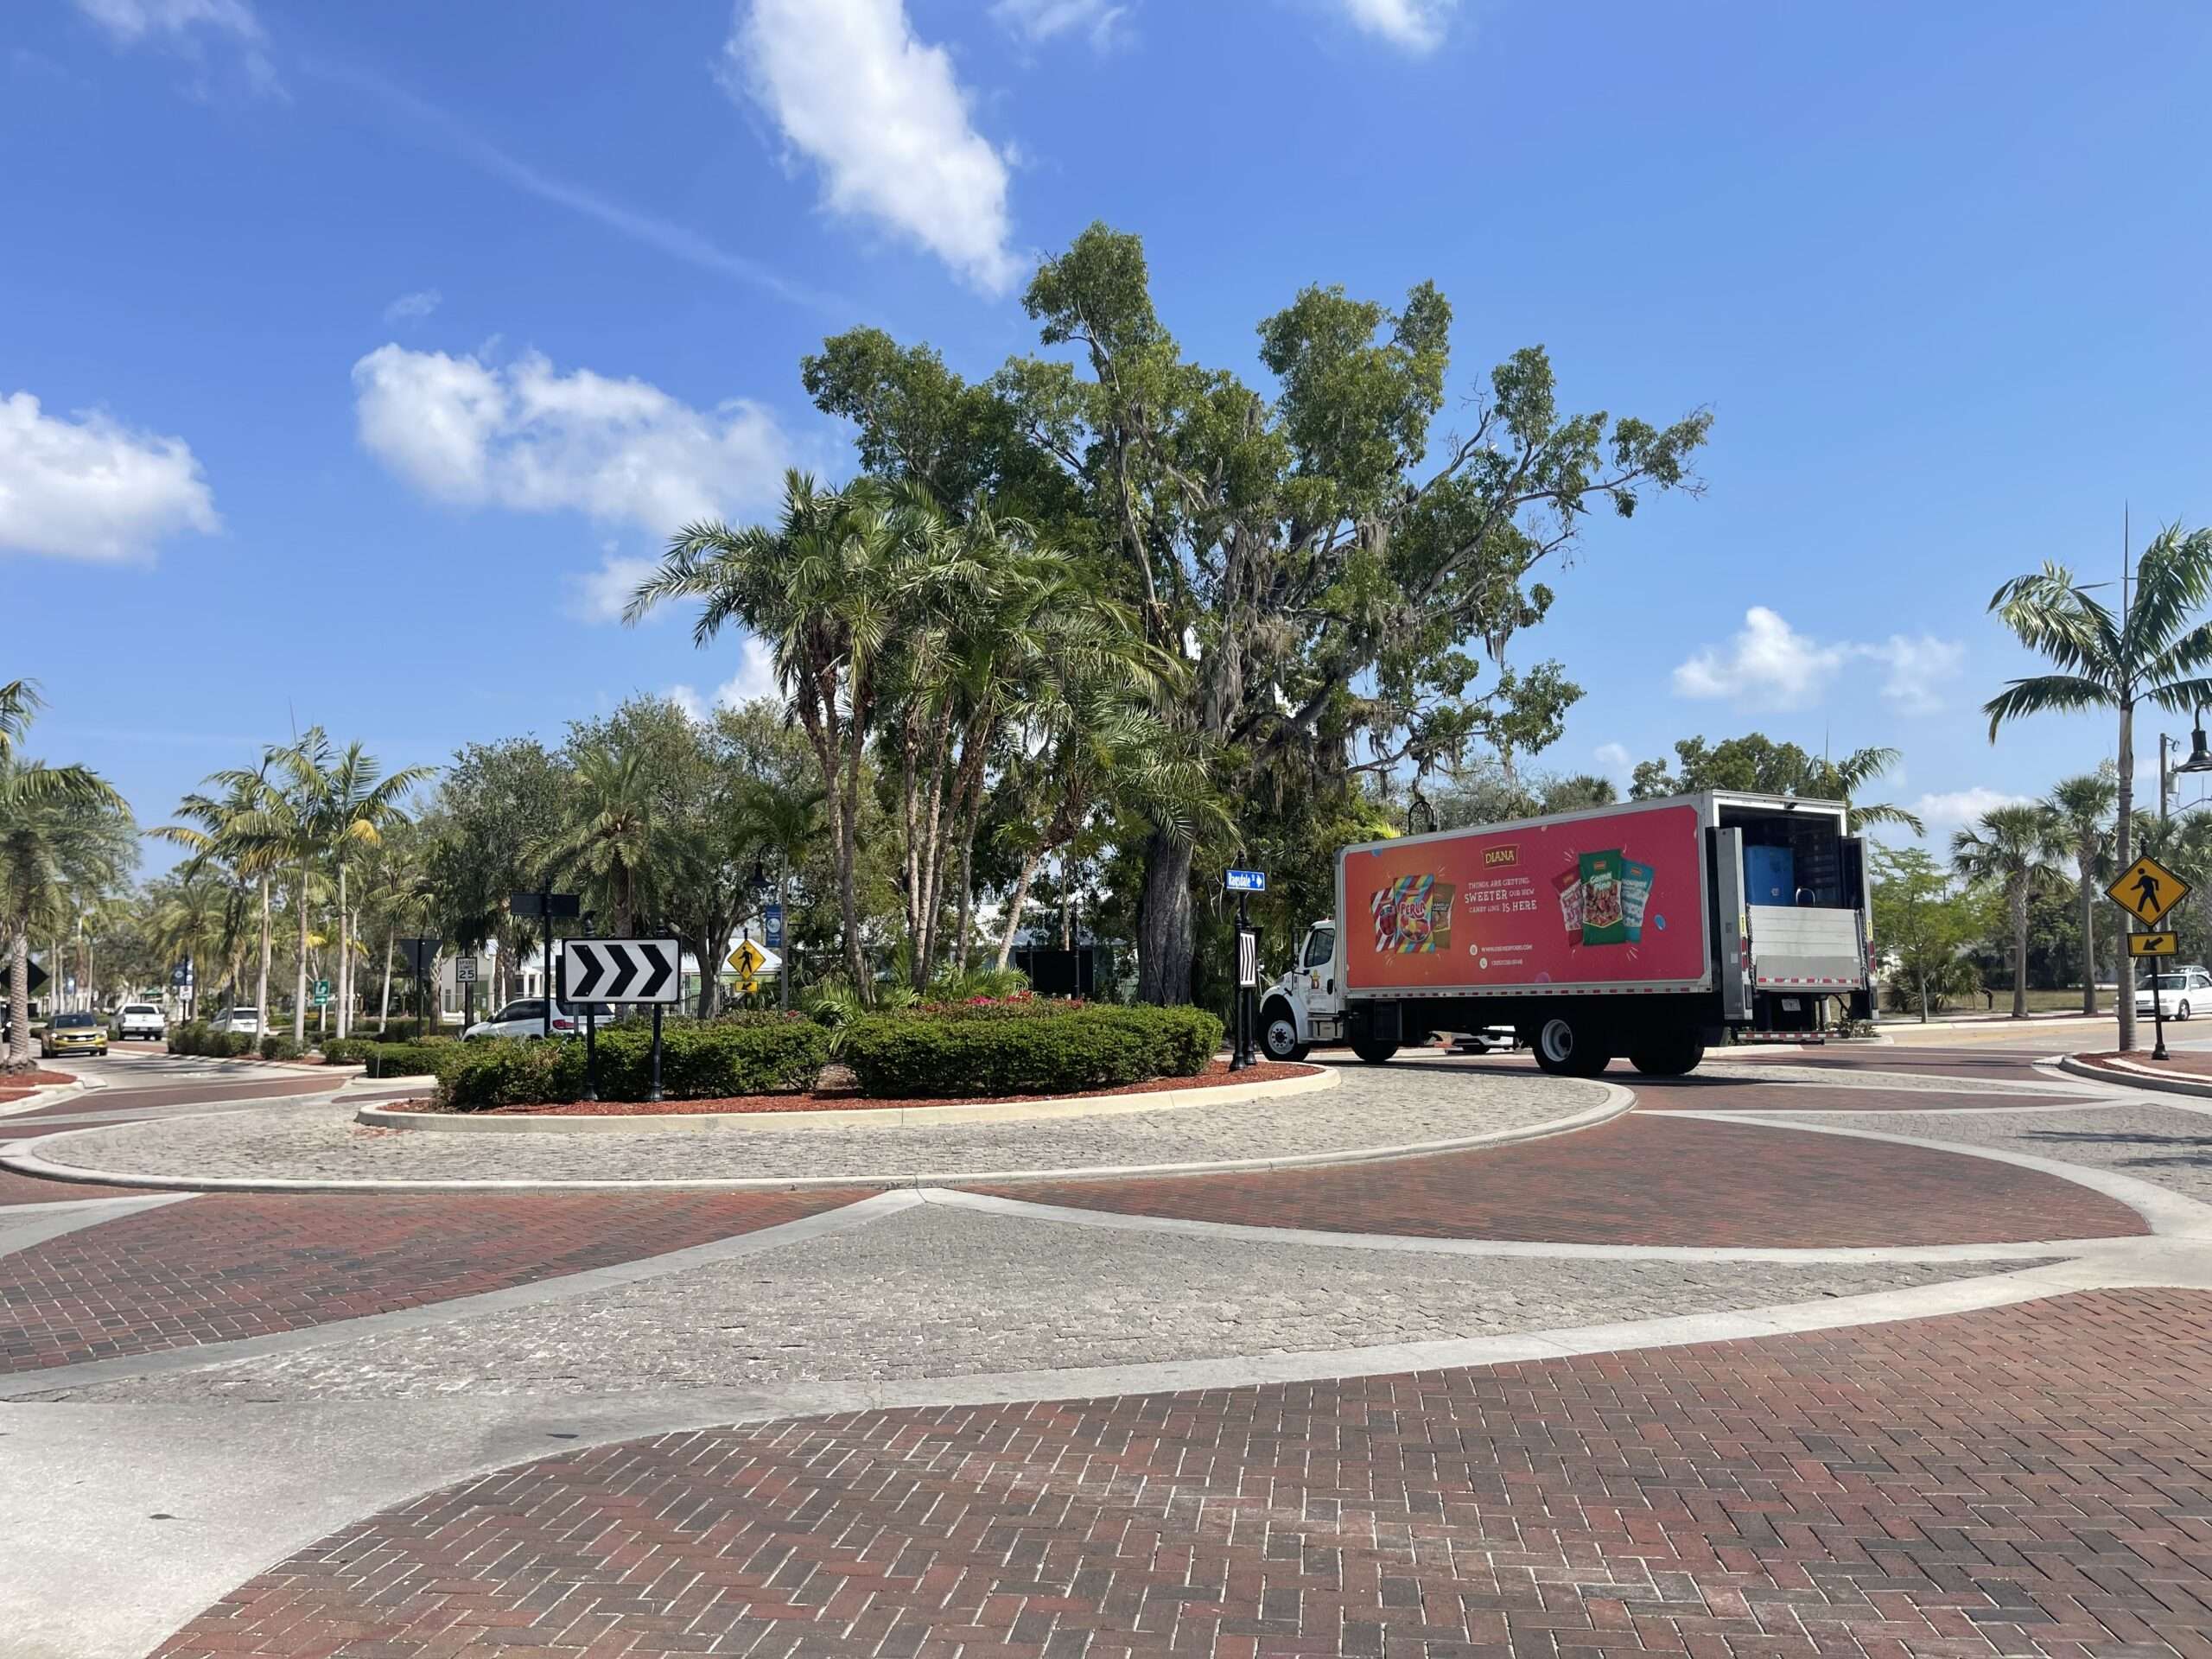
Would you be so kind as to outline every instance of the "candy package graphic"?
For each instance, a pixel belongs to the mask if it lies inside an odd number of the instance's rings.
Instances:
[[[1433,874],[1403,876],[1372,893],[1370,905],[1377,952],[1402,954],[1431,953],[1450,950],[1452,907],[1455,888],[1452,884],[1438,882]]]

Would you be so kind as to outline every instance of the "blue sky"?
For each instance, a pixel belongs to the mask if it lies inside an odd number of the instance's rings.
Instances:
[[[690,512],[758,509],[788,461],[842,471],[847,448],[799,390],[796,362],[827,333],[868,321],[981,375],[1034,340],[1017,297],[1029,264],[1097,218],[1145,235],[1161,311],[1192,354],[1255,375],[1254,325],[1313,280],[1387,299],[1433,277],[1455,305],[1458,389],[1521,344],[1549,347],[1568,404],[1664,418],[1712,406],[1704,499],[1655,499],[1630,526],[1597,526],[1522,656],[1557,655],[1589,691],[1546,766],[1617,770],[1697,731],[1903,748],[1898,794],[1939,820],[2095,763],[2113,741],[2101,721],[2038,725],[1991,747],[1974,709],[2024,663],[1982,612],[1997,582],[2050,557],[2114,570],[2126,502],[2138,527],[2210,519],[2206,84],[2212,14],[2197,6],[1540,7],[1528,0],[680,0],[632,9],[558,0],[334,7],[247,0],[18,0],[0,27],[0,595],[13,661],[51,700],[34,747],[99,767],[156,823],[204,774],[313,721],[401,764],[596,712],[639,689],[706,700],[760,684],[760,663],[736,644],[696,653],[679,619],[623,630],[601,604]]]

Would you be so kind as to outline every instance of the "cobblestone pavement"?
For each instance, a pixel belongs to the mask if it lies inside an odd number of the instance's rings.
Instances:
[[[1071,1118],[899,1128],[757,1129],[691,1133],[595,1131],[569,1135],[493,1135],[371,1128],[354,1123],[350,1104],[136,1122],[78,1133],[40,1150],[52,1162],[137,1175],[325,1180],[696,1180],[808,1177],[903,1178],[925,1173],[959,1176],[1033,1168],[1105,1167],[1297,1156],[1455,1140],[1535,1127],[1601,1105],[1607,1096],[1595,1085],[1538,1076],[1362,1068],[1344,1072],[1339,1089],[1254,1102]]]
[[[212,1194],[131,1214],[0,1256],[0,1376],[259,1335],[451,1299],[671,1250],[777,1224],[849,1202],[856,1193],[821,1188],[801,1194],[533,1194],[473,1198],[466,1206],[423,1196]],[[63,1187],[82,1196],[111,1189]]]
[[[1919,1115],[1902,1113],[1884,1118],[1880,1131],[2000,1149],[2115,1171],[2212,1205],[2212,1114],[2164,1105],[2146,1097],[2143,1103],[2074,1113]],[[1866,1122],[1837,1115],[1821,1115],[1804,1121],[1865,1128]]]
[[[465,1393],[573,1395],[664,1387],[753,1388],[830,1380],[874,1381],[1135,1363],[1487,1336],[1893,1290],[2025,1265],[1693,1263],[1427,1256],[1416,1268],[1392,1252],[1265,1244],[1155,1233],[1086,1231],[1072,1251],[1065,1225],[925,1205],[805,1247],[690,1269],[598,1294],[207,1370],[102,1384],[51,1398],[148,1402],[447,1396]]]
[[[1914,1140],[2023,1153],[2211,1200],[2212,1117],[2035,1072],[2051,1035],[1926,1054],[1890,1047],[1763,1058],[1675,1084],[1636,1079],[1640,1111],[1525,1145],[1319,1168],[970,1186],[1022,1201],[901,1194],[657,1265],[654,1255],[847,1203],[849,1192],[210,1195],[114,1217],[0,1255],[0,1313],[31,1348],[0,1361],[55,1402],[0,1406],[0,1656],[135,1659],[184,1624],[163,1651],[373,1659],[701,1652],[896,1656],[1544,1656],[1662,1650],[1686,1659],[2212,1659],[2212,1211],[2144,1199],[2160,1226],[2088,1185]],[[516,1138],[354,1130],[348,1108],[296,1103],[187,1118],[188,1081],[57,1150],[105,1165],[121,1146],[188,1175],[303,1160],[326,1179],[442,1165],[572,1179],[727,1176],[732,1158],[913,1158],[876,1132]],[[1555,1120],[1605,1097],[1510,1060],[1418,1060],[1346,1071],[1337,1092],[1240,1108],[967,1128],[962,1167],[1172,1161],[1432,1139]],[[2105,1239],[2044,1267],[2039,1239]],[[1904,1144],[1812,1132],[1829,1126],[1904,1135]],[[60,1199],[118,1190],[22,1181]],[[549,1433],[588,1446],[539,1460]]]
[[[758,1656],[1543,1655],[2202,1656],[2212,1648],[2212,1398],[2202,1386],[2212,1350],[2212,1297],[2142,1291],[2085,1295],[1901,1325],[1461,1371],[1056,1404],[883,1413],[665,1435],[492,1473],[353,1526],[245,1584],[161,1649],[165,1656],[722,1652]]]
[[[1656,1245],[1820,1247],[1982,1243],[2137,1235],[2146,1229],[2127,1206],[2051,1175],[1917,1147],[1638,1112],[1573,1135],[1489,1150],[1311,1171],[1269,1171],[1197,1177],[1045,1183],[1000,1189],[1004,1195],[1064,1206],[1255,1225],[1428,1236]],[[1932,1139],[1971,1116],[1921,1118]]]

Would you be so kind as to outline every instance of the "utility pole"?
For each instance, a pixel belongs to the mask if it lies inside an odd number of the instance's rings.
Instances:
[[[2162,732],[2159,735],[2159,788],[2160,816],[2162,822],[2170,818],[2172,776],[2168,757],[2170,749],[2174,741],[2167,734]]]

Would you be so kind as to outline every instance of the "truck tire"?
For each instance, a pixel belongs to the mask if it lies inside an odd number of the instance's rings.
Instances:
[[[1532,1046],[1539,1069],[1551,1075],[1593,1077],[1603,1072],[1612,1058],[1609,1041],[1596,1029],[1596,1022],[1586,1017],[1555,1014],[1544,1019],[1535,1028]]]
[[[1299,1040],[1294,1012],[1287,1003],[1277,999],[1268,1003],[1262,1009],[1261,1046],[1268,1060],[1281,1063],[1302,1061],[1306,1058],[1310,1046]]]
[[[1642,1038],[1630,1051],[1630,1058],[1636,1070],[1643,1075],[1655,1077],[1681,1077],[1694,1071],[1701,1061],[1705,1045],[1694,1032],[1678,1032]]]
[[[1358,1058],[1368,1065],[1381,1065],[1388,1062],[1394,1057],[1399,1046],[1395,1043],[1379,1041],[1371,1038],[1359,1037],[1351,1039],[1351,1046]]]

